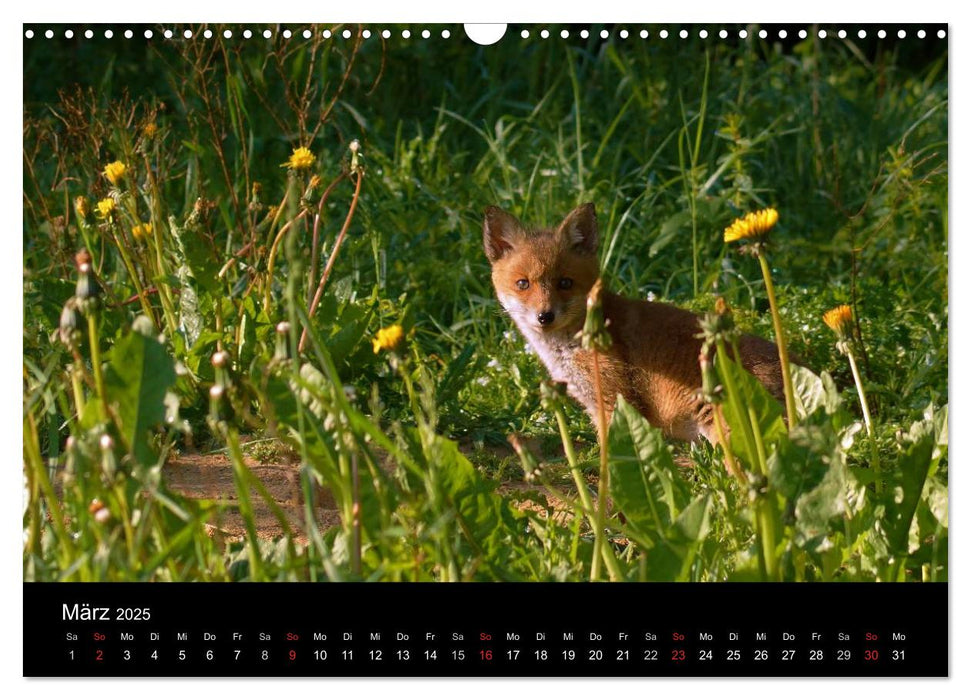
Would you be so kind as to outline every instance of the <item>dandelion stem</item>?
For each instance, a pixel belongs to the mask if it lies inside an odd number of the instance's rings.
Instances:
[[[879,456],[879,451],[875,435],[873,430],[871,417],[859,370],[852,351],[847,347],[846,353],[857,390],[860,401],[871,450],[871,457],[876,475],[875,487],[878,494],[882,493],[883,487],[880,474],[881,470]]]
[[[231,427],[225,427],[223,435],[233,467],[234,484],[237,492],[240,513],[243,517],[244,527],[247,534],[246,538],[251,580],[257,581],[263,578],[262,565],[258,539],[247,480],[245,463],[236,430]]]
[[[795,407],[794,396],[788,353],[780,315],[778,309],[774,287],[771,276],[771,272],[765,254],[760,252],[758,256],[764,279],[772,317],[780,361],[788,423],[790,428],[795,425],[797,418]]]
[[[107,421],[106,400],[106,393],[100,353],[100,340],[98,332],[98,315],[97,311],[93,311],[87,314],[89,342],[92,367],[95,383],[95,388],[99,401],[99,417],[102,422]]]
[[[127,250],[127,239],[121,240],[112,225],[112,237],[121,256],[124,264],[133,284],[145,315],[150,319],[155,327],[158,328],[158,324],[151,306],[148,301],[147,295],[142,285],[136,269],[132,262]]]
[[[599,353],[595,348],[592,353],[593,357],[594,370],[593,375],[598,414],[597,424],[599,448],[599,478],[597,494],[597,528],[595,542],[595,552],[593,564],[591,568],[591,580],[597,580],[599,576],[600,552],[604,551],[607,546],[604,528],[606,517],[606,501],[609,484],[608,455],[606,443],[607,436],[606,413],[603,396],[600,369]]]
[[[594,580],[593,569],[598,557],[604,560],[612,581],[618,581],[624,578],[618,562],[612,550],[608,546],[600,547],[596,546],[598,537],[604,537],[604,525],[599,518],[588,488],[580,471],[564,411],[560,405],[555,405],[554,411],[567,460],[578,494],[582,509],[594,532],[595,539],[594,558],[591,562],[591,580]]]

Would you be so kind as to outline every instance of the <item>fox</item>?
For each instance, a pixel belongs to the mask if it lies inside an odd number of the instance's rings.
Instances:
[[[598,427],[598,415],[592,351],[582,349],[578,335],[586,320],[588,294],[600,276],[598,253],[599,233],[594,203],[588,202],[574,209],[554,228],[530,227],[497,206],[486,207],[483,225],[483,244],[498,302],[545,366],[553,381],[566,383],[568,394],[580,403]],[[613,342],[599,357],[600,381],[608,426],[619,394],[668,438],[694,443],[703,438],[715,445],[714,408],[701,397],[702,378],[699,358],[702,348],[698,315],[670,304],[624,297],[604,290],[601,299],[606,328]],[[738,343],[741,364],[778,400],[783,402],[783,382],[776,344],[753,335],[743,335]]]

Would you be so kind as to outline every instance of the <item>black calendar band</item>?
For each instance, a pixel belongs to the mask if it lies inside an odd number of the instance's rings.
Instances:
[[[25,583],[25,676],[310,676],[333,677],[413,676],[623,676],[642,677],[743,676],[947,676],[948,584],[435,584],[77,584]]]

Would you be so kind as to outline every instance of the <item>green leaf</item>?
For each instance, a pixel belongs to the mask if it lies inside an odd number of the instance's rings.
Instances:
[[[643,544],[649,545],[663,537],[690,499],[690,492],[678,475],[671,455],[661,431],[651,426],[643,416],[622,397],[618,397],[608,434],[609,461],[609,487],[610,495],[618,509],[623,513],[631,530],[637,533]]]
[[[804,367],[796,365],[790,365],[797,414],[800,420],[822,407],[828,415],[835,413],[840,405],[839,393],[830,375],[824,372],[819,376]]]
[[[690,228],[688,225],[690,221],[690,212],[686,211],[679,211],[670,217],[661,224],[660,230],[649,250],[649,256],[653,257],[670,243],[677,236],[686,228]]]
[[[665,534],[665,538],[649,551],[646,556],[648,579],[654,581],[685,581],[690,579],[691,570],[696,561],[709,529],[711,498],[708,494],[698,497],[685,508]]]
[[[339,317],[334,324],[336,331],[326,342],[327,348],[335,365],[341,367],[361,341],[373,316],[374,306],[348,302],[344,305]]]
[[[731,401],[725,401],[722,405],[723,412],[730,431],[729,439],[734,453],[753,469],[758,462],[758,456],[750,449],[745,437],[745,431],[749,425],[760,433],[767,454],[771,453],[773,445],[786,436],[787,431],[783,416],[783,406],[774,398],[768,392],[756,378],[733,361],[728,359],[727,363],[716,362],[716,368],[724,385],[727,373],[731,373],[738,391],[742,409],[741,415],[737,414]],[[755,424],[753,427],[748,411],[754,411]]]
[[[176,379],[174,363],[163,345],[153,337],[132,330],[114,345],[111,351],[105,377],[109,405],[113,406],[119,422],[119,430],[139,463],[147,464],[155,460],[149,441],[149,428],[163,422],[166,414],[166,394]]]
[[[474,376],[480,366],[484,363],[484,359],[481,355],[473,361],[472,357],[477,347],[477,343],[470,343],[465,346],[460,354],[450,363],[438,384],[436,391],[437,402],[441,405],[446,403],[453,398],[467,381],[469,377]],[[466,371],[471,366],[473,371]]]
[[[932,465],[937,439],[932,421],[918,421],[912,425],[906,440],[902,447],[895,471],[896,481],[889,490],[884,524],[890,546],[898,555],[906,555],[912,520],[924,489],[924,485]]]

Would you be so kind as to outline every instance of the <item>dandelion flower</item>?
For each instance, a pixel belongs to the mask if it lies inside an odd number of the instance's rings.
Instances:
[[[297,171],[307,170],[312,166],[316,159],[309,149],[305,147],[299,147],[293,150],[292,154],[286,163],[280,165],[286,167],[292,170]]]
[[[153,122],[146,124],[143,128],[143,134],[146,138],[151,139],[155,136],[158,130],[157,125]]]
[[[724,239],[726,243],[748,238],[756,238],[765,235],[778,221],[779,215],[776,209],[768,208],[756,212],[752,212],[734,221],[732,225],[726,228],[724,232]]]
[[[113,217],[113,213],[116,207],[115,200],[109,197],[98,201],[96,206],[99,217],[105,220],[109,220]]]
[[[841,338],[845,336],[852,318],[852,309],[847,305],[841,305],[830,310],[823,314],[823,322]]]
[[[404,338],[404,333],[402,327],[396,324],[389,327],[380,329],[372,342],[375,355],[382,350],[394,351],[400,346]]]
[[[127,171],[127,167],[122,161],[114,161],[106,166],[103,172],[105,176],[111,183],[113,185],[117,186],[123,179]]]
[[[137,239],[142,239],[152,234],[153,228],[151,223],[136,224],[132,229],[132,235]]]

